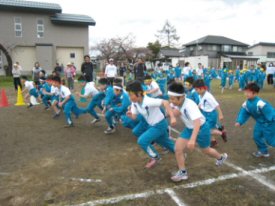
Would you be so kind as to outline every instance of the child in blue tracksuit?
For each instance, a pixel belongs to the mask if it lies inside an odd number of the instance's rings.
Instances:
[[[24,89],[22,90],[22,94],[27,93],[25,92],[29,92],[23,97],[25,98],[26,102],[29,102],[28,108],[32,107],[33,105],[30,100],[31,95],[32,96],[34,97],[39,101],[40,101],[39,96],[39,94],[35,86],[33,81],[28,81],[28,80],[27,76],[22,76],[21,79],[21,84],[24,85]]]
[[[186,97],[192,100],[198,105],[200,101],[200,99],[199,95],[196,91],[194,87],[193,88],[194,81],[193,77],[190,77],[186,78],[186,79],[184,83],[184,85],[186,92]]]
[[[175,80],[178,81],[182,80],[181,76],[182,70],[180,66],[179,65],[178,63],[175,68]]]
[[[85,110],[94,118],[91,122],[93,124],[94,124],[100,121],[100,118],[96,112],[95,109],[97,107],[101,110],[103,110],[103,103],[106,96],[107,95],[108,95],[107,99],[108,103],[113,96],[113,90],[111,85],[108,85],[108,81],[107,78],[100,78],[98,82],[100,92],[93,96],[91,102],[90,102]]]
[[[233,71],[231,70],[230,69],[228,73],[229,83],[229,89],[232,89],[233,87],[235,77]]]
[[[222,93],[223,93],[227,83],[228,72],[228,68],[223,68],[221,72],[221,85],[222,91],[221,89]]]
[[[127,116],[135,120],[140,113],[143,117],[148,125],[144,125],[144,121],[139,122],[144,126],[140,128],[138,140],[138,143],[151,159],[145,166],[147,168],[151,168],[156,165],[160,158],[159,154],[151,143],[155,142],[173,152],[175,148],[174,142],[169,138],[168,129],[168,123],[164,115],[161,111],[160,107],[163,105],[167,112],[170,116],[171,125],[174,126],[176,122],[173,112],[169,105],[169,102],[165,100],[154,98],[149,97],[143,94],[141,83],[138,81],[128,82],[126,90],[128,91],[132,103],[131,106],[131,110],[127,112]],[[135,126],[138,127],[139,125]]]
[[[114,95],[120,100],[110,108],[108,110],[105,114],[105,117],[108,124],[108,128],[104,131],[105,134],[109,134],[114,133],[116,129],[115,128],[114,121],[113,117],[119,118],[123,115],[125,115],[128,109],[128,108],[131,104],[131,102],[128,94],[123,90],[123,86],[120,84],[115,84],[113,85]]]
[[[240,75],[240,71],[241,71],[239,66],[237,66],[235,73],[235,81],[238,81],[239,83]]]
[[[48,82],[48,80],[51,80],[47,78],[47,82],[46,80],[43,76],[41,79],[40,77],[40,83],[41,87],[40,92],[43,104],[44,104],[45,108],[45,110],[49,109],[50,106],[49,101],[51,100],[51,96],[46,93],[51,93],[51,86]]]
[[[241,126],[246,123],[250,116],[256,121],[254,129],[254,135],[253,133],[255,143],[259,151],[252,153],[256,157],[270,157],[268,150],[268,145],[275,147],[275,110],[271,104],[257,96],[260,90],[259,86],[255,83],[251,83],[246,86],[244,93],[247,99],[243,104],[241,109],[238,115],[235,126]]]
[[[61,78],[58,76],[55,77],[53,77],[52,82],[53,80],[53,85],[59,89],[59,94],[60,100],[58,104],[59,107],[64,109],[64,111],[66,119],[67,125],[66,123],[65,128],[73,127],[74,125],[72,121],[71,114],[72,111],[75,115],[77,118],[82,112],[83,111],[78,108],[74,98],[71,93],[70,89],[62,84],[61,82]]]
[[[210,127],[212,136],[213,135],[217,135],[221,136],[225,143],[227,140],[227,136],[223,126],[222,125],[217,128],[218,122],[218,118],[220,121],[223,120],[223,114],[219,104],[214,97],[210,92],[208,92],[203,80],[197,80],[194,84],[194,86],[196,90],[200,96],[200,100],[199,107],[206,118],[206,120]],[[214,138],[212,138],[211,145],[213,147],[217,145],[217,140]]]

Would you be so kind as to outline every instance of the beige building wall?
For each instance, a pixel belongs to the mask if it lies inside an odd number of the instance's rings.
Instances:
[[[22,12],[15,12],[1,11],[0,16],[0,43],[4,45],[8,50],[12,56],[14,62],[18,60],[24,69],[31,70],[34,62],[39,61],[43,69],[44,67],[47,71],[51,71],[54,67],[56,62],[67,64],[68,61],[76,62],[78,69],[80,66],[84,54],[88,54],[89,34],[88,26],[56,25],[52,24],[50,18],[50,14],[26,13]],[[23,37],[15,37],[14,20],[15,17],[21,17]],[[44,38],[38,38],[37,33],[37,20],[42,19],[44,23]],[[68,54],[73,53],[75,50],[77,59],[70,59]],[[63,48],[63,50],[59,50],[58,48]],[[58,52],[58,60],[56,57]],[[6,64],[5,60],[2,64]]]

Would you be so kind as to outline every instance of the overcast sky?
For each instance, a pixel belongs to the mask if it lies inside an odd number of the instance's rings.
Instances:
[[[260,41],[269,42],[275,42],[275,0],[161,0],[155,1],[151,0],[140,0],[136,1],[128,0],[59,0],[39,0],[41,1],[59,3],[65,13],[85,14],[92,17],[96,22],[96,27],[90,27],[90,41],[91,47],[101,40],[117,36],[125,36],[131,32],[136,38],[136,46],[146,46],[148,42],[156,41],[155,33],[160,30],[167,18],[173,26],[175,26],[180,37],[180,44],[186,43],[206,35],[222,35],[251,45]]]

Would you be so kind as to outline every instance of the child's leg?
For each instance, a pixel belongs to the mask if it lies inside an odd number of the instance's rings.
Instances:
[[[268,144],[273,147],[275,147],[275,122],[273,122],[273,123],[267,126],[264,126],[263,129],[264,137],[267,143]]]
[[[132,132],[134,136],[138,138],[139,137],[148,129],[148,125],[147,122],[142,118],[144,117],[137,116],[140,117],[138,121],[139,121],[137,125],[133,128]]]
[[[45,107],[49,107],[49,102],[48,104],[49,97],[46,95],[44,95],[42,99],[42,101],[45,106]]]
[[[179,138],[176,140],[175,149],[175,155],[177,163],[179,170],[184,170],[186,169],[185,162],[184,152],[186,148],[187,144],[189,140],[183,138]]]
[[[52,107],[55,113],[55,114],[59,114],[60,112],[60,111],[57,106],[58,102],[59,101],[53,101],[52,103]]]
[[[73,124],[71,117],[71,113],[72,109],[74,106],[75,102],[71,100],[70,100],[65,104],[64,109],[64,111],[66,119],[67,124],[69,125]]]
[[[145,131],[138,139],[138,143],[140,146],[150,158],[154,158],[155,159],[159,158],[159,155],[155,148],[150,144],[153,142],[162,135],[158,128],[152,127],[151,127]]]
[[[221,154],[216,150],[212,148],[208,147],[209,148],[201,149],[203,153],[207,154],[209,156],[214,158],[219,159],[221,158]]]
[[[95,100],[93,99],[89,104],[87,108],[86,109],[87,112],[96,119],[100,119],[96,112],[95,112],[94,108],[95,108],[97,104]]]
[[[266,143],[263,135],[264,133],[263,125],[255,123],[257,124],[255,125],[253,135],[255,143],[256,144],[259,151],[263,154],[267,154],[268,152],[268,147]]]
[[[105,117],[109,127],[112,128],[114,127],[113,122],[113,117],[114,117],[116,113],[113,111],[108,110],[105,115]]]

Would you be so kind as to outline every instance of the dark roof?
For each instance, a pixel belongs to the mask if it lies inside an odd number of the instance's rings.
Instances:
[[[225,45],[231,45],[244,46],[248,46],[248,44],[243,43],[223,36],[217,36],[209,35],[204,37],[203,37],[199,39],[193,41],[183,45],[186,46],[190,46],[200,44],[208,44]]]
[[[249,47],[250,48],[248,49],[253,48],[257,46],[274,46],[275,48],[275,43],[265,42],[260,42],[258,43],[253,45]]]
[[[96,22],[89,16],[85,15],[67,14],[63,14],[65,13],[60,14],[58,13],[51,17],[51,21],[56,24],[60,24],[75,25],[86,25],[84,26],[90,25],[95,26]]]
[[[160,54],[166,57],[181,57],[182,55],[179,51],[179,49],[170,49],[172,48],[168,49],[169,48],[165,49],[164,48],[160,50]]]
[[[37,12],[54,13],[61,13],[62,11],[62,9],[60,5],[59,4],[51,3],[37,2],[21,0],[0,0],[0,10],[17,11]]]

